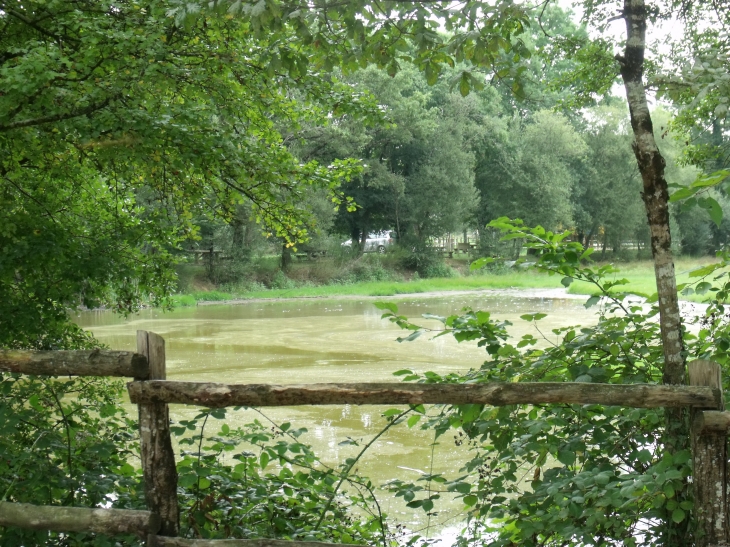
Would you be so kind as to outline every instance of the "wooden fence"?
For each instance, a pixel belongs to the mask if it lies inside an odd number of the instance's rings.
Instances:
[[[209,407],[368,404],[480,404],[495,406],[521,404],[596,404],[643,408],[670,407],[690,407],[691,432],[697,547],[717,547],[730,545],[727,492],[727,436],[730,431],[730,412],[725,412],[719,364],[706,361],[695,361],[689,364],[689,386],[588,384],[584,383],[493,383],[468,385],[383,383],[286,385],[235,385],[166,381],[164,340],[158,334],[137,331],[137,353],[117,351],[0,351],[0,371],[40,375],[132,377],[128,386],[131,402],[138,404],[141,454],[147,511],[47,506],[0,502],[0,525],[59,531],[82,531],[109,534],[132,533],[146,539],[148,547],[325,547],[333,544],[265,539],[249,540],[208,540],[179,538],[179,511],[177,503],[177,474],[170,433],[168,403],[199,405]]]

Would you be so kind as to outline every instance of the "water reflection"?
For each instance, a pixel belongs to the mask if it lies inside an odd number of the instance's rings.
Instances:
[[[464,372],[481,365],[485,358],[485,350],[469,343],[459,344],[449,336],[432,339],[425,337],[403,345],[394,340],[403,333],[398,327],[383,319],[370,298],[346,300],[304,299],[285,301],[261,301],[235,305],[217,305],[178,309],[168,313],[149,309],[125,320],[103,310],[80,313],[77,322],[113,349],[135,350],[137,329],[153,331],[166,338],[168,379],[233,383],[270,383],[361,382],[394,381],[392,372],[404,368],[441,373]],[[582,306],[583,299],[568,298],[553,290],[512,291],[483,291],[438,297],[410,296],[380,298],[398,304],[400,313],[416,319],[425,312],[447,316],[467,307],[489,311],[496,318],[512,321],[511,334],[517,337],[527,333],[539,336],[533,325],[519,319],[521,314],[541,312],[550,314],[540,322],[541,332],[550,336],[553,327],[593,322],[595,317]],[[389,479],[416,480],[420,469],[455,477],[466,458],[465,447],[457,447],[448,435],[441,438],[431,461],[432,432],[402,428],[391,429],[358,465],[358,471],[380,484]],[[300,407],[265,409],[265,414],[276,422],[290,421],[293,427],[305,427],[310,431],[305,441],[311,443],[324,462],[334,465],[355,454],[359,448],[339,445],[345,438],[370,439],[387,423],[380,415],[384,408],[369,406],[338,407]],[[383,491],[383,509],[415,530],[424,524],[424,517]],[[435,529],[462,519],[460,504],[452,504],[433,521]],[[253,411],[240,411],[229,417],[230,426],[246,423],[260,416]],[[174,406],[171,410],[173,420],[191,418],[197,411],[189,407]],[[420,320],[423,325],[437,328],[438,321]]]

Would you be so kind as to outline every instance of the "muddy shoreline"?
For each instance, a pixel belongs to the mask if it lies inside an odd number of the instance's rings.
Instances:
[[[477,296],[506,295],[514,294],[523,297],[573,299],[589,299],[588,295],[572,294],[568,293],[566,289],[561,288],[539,289],[511,288],[507,289],[485,289],[402,293],[391,295],[328,295],[312,296],[259,298],[203,301],[198,301],[196,306],[229,305],[272,302],[284,302],[308,300],[395,300],[403,300],[415,298],[442,298],[453,296],[473,295]]]

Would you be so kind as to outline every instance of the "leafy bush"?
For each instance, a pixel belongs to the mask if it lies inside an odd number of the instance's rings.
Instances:
[[[421,278],[438,277],[454,277],[459,274],[445,263],[442,258],[438,255],[434,249],[422,243],[417,243],[408,250],[404,250],[399,253],[400,265],[404,269],[416,272]]]
[[[198,301],[222,301],[231,300],[233,297],[233,295],[229,293],[220,291],[196,291],[190,294],[194,298]]]
[[[628,545],[693,545],[694,504],[689,483],[691,459],[687,435],[674,432],[687,426],[686,412],[668,424],[667,410],[567,404],[553,405],[486,407],[479,405],[445,406],[420,424],[440,436],[456,428],[455,442],[471,446],[472,457],[463,468],[464,476],[448,483],[443,477],[425,474],[416,482],[392,482],[391,489],[413,506],[432,511],[435,489],[461,498],[469,513],[469,524],[458,540],[458,546]],[[531,381],[609,383],[613,384],[662,383],[664,356],[656,308],[611,291],[629,282],[623,279],[613,280],[617,271],[613,266],[592,267],[583,263],[591,253],[576,242],[565,242],[568,232],[558,234],[501,219],[493,223],[513,237],[521,237],[535,252],[537,270],[560,276],[565,287],[575,279],[594,284],[597,294],[589,298],[585,306],[598,306],[598,323],[588,326],[567,326],[542,334],[538,327],[543,313],[522,315],[522,319],[536,325],[538,335],[526,334],[513,343],[509,336],[510,322],[495,320],[489,312],[468,310],[459,315],[438,318],[443,324],[442,334],[451,334],[459,341],[476,341],[487,350],[484,365],[463,375],[399,371],[406,381],[460,383]],[[722,262],[705,266],[691,274],[697,280],[683,289],[688,294],[694,291],[710,295],[708,311],[697,319],[699,334],[683,333],[687,359],[709,359],[729,367],[730,319],[722,303],[730,297],[729,259],[725,255]],[[399,314],[395,304],[380,303],[386,317],[412,333],[404,339],[410,341],[427,331]],[[711,291],[710,279],[720,283]],[[725,390],[728,386],[728,375],[724,373]]]
[[[400,266],[404,269],[417,272],[422,276],[425,268],[438,262],[439,258],[433,249],[423,244],[414,245],[409,248],[401,247],[398,257],[400,261]]]
[[[271,431],[257,422],[235,429],[213,419],[225,418],[225,410],[202,410],[197,416],[172,427],[182,452],[178,462],[181,536],[193,538],[251,538],[268,537],[364,544],[387,543],[383,517],[377,510],[370,481],[350,474],[351,466],[333,469],[321,464],[309,446],[298,439],[305,430],[291,430],[287,423]],[[64,505],[145,509],[141,471],[137,468],[139,451],[136,420],[130,420],[120,405],[123,383],[97,379],[65,380],[2,374],[0,380],[0,500],[47,505]],[[58,546],[142,546],[135,537],[117,536],[113,539],[99,534],[47,532],[0,526],[0,543],[3,547]],[[216,435],[206,436],[205,427],[215,423],[220,429]],[[347,494],[338,491],[338,479],[351,484]]]
[[[192,307],[197,305],[197,299],[191,295],[184,294],[182,295],[174,295],[171,297],[172,303],[174,307]]]
[[[254,267],[249,256],[244,256],[232,257],[228,260],[216,260],[214,267],[208,274],[210,281],[218,285],[234,283],[250,278],[253,275]]]
[[[271,281],[270,286],[271,289],[291,289],[296,288],[297,284],[291,279],[286,276],[283,271],[279,270],[274,275]]]
[[[423,277],[428,278],[449,278],[456,277],[459,275],[457,271],[442,261],[441,261],[427,265],[423,270]]]
[[[466,274],[467,275],[482,275],[486,274],[493,275],[509,275],[515,272],[513,261],[498,260],[484,265],[478,268],[470,268]]]
[[[133,464],[139,453],[136,422],[129,419],[119,403],[123,387],[121,382],[102,379],[62,379],[0,374],[0,500],[48,505],[68,505],[98,507],[113,504],[121,493],[135,493],[141,488]],[[4,547],[42,545],[93,545],[104,546],[111,545],[108,538],[86,534],[66,534],[0,527],[0,542]]]
[[[372,254],[366,254],[351,263],[338,275],[332,281],[337,284],[352,284],[361,282],[384,281],[391,281],[396,280],[400,277],[392,271],[385,268],[380,256]]]
[[[382,515],[372,512],[372,485],[366,480],[323,465],[300,437],[307,429],[292,429],[288,423],[267,429],[258,421],[233,430],[223,421],[226,415],[226,409],[202,410],[193,420],[182,421],[172,428],[179,440],[183,455],[178,464],[181,511],[181,536],[201,538],[251,538],[264,537],[347,543],[373,544],[383,536]],[[337,497],[337,479],[344,477],[354,486],[347,495]],[[205,431],[211,424],[221,428],[215,435],[207,437]]]

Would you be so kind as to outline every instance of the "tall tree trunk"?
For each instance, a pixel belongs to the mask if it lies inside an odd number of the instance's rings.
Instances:
[[[235,218],[231,223],[232,235],[231,256],[235,259],[239,259],[243,255],[244,243],[244,229],[245,227],[243,221],[239,218]]]
[[[627,38],[624,54],[615,56],[619,63],[629,106],[631,123],[634,135],[633,148],[643,182],[643,197],[649,224],[657,287],[661,334],[664,354],[663,384],[686,384],[686,367],[682,352],[681,328],[674,265],[671,250],[671,238],[669,222],[669,198],[667,182],[665,178],[665,161],[656,144],[643,79],[646,40],[647,12],[645,0],[624,0],[624,17],[627,28]],[[667,424],[664,445],[670,453],[688,446],[689,434],[686,411],[666,409]],[[689,538],[688,518],[677,525],[667,514],[664,546],[675,546],[686,545]],[[679,502],[688,492],[678,492]]]
[[[591,245],[592,240],[596,231],[597,231],[598,227],[596,226],[592,226],[590,230],[586,236],[584,246],[585,248],[589,248]]]
[[[360,253],[364,253],[366,248],[367,242],[367,238],[369,234],[369,231],[364,229],[361,234],[360,245],[359,243]]]
[[[292,257],[292,252],[290,246],[289,248],[285,242],[282,245],[281,259],[280,263],[281,269],[284,273],[289,272],[293,258]]]
[[[656,144],[643,81],[643,71],[645,47],[646,19],[647,14],[644,0],[625,0],[624,11],[627,27],[627,43],[624,56],[616,56],[621,66],[621,73],[625,86],[634,138],[633,147],[643,182],[643,198],[647,212],[659,299],[660,321],[665,360],[664,371],[664,384],[686,384],[686,367],[681,353],[680,318],[673,260],[671,250],[671,238],[669,224],[668,189],[665,177],[665,161]]]

